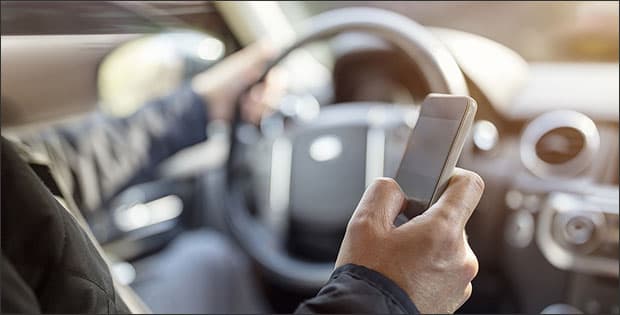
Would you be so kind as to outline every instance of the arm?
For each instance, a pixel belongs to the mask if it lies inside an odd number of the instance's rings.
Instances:
[[[170,95],[150,102],[131,116],[124,118],[111,117],[97,112],[76,123],[48,130],[24,140],[32,148],[48,156],[72,194],[79,208],[83,211],[93,210],[100,206],[102,202],[132,182],[147,177],[159,162],[183,148],[205,140],[206,136],[205,129],[207,121],[207,113],[204,98],[195,93],[190,87],[184,86]]]
[[[133,115],[126,118],[117,118],[95,113],[75,124],[50,130],[23,140],[35,150],[50,158],[52,166],[79,208],[88,216],[89,211],[95,210],[120,190],[136,182],[146,180],[161,161],[184,148],[205,140],[207,118],[228,120],[232,114],[233,106],[238,95],[261,74],[261,69],[275,52],[267,42],[259,42],[241,50],[198,75],[171,95],[149,102]],[[265,105],[266,96],[260,99],[245,101],[243,105],[260,113]],[[274,84],[269,83],[265,88]]]
[[[130,310],[121,298],[122,286],[117,284],[110,273],[107,261],[103,258],[102,251],[88,230],[83,229],[77,218],[64,208],[22,158],[19,150],[2,137],[1,163],[2,179],[1,219],[2,271],[2,311],[13,313],[128,313]]]
[[[35,294],[33,290],[28,285],[15,269],[9,260],[2,254],[2,260],[0,265],[2,282],[1,301],[2,311],[6,313],[17,313],[30,314],[41,313],[41,310]]]

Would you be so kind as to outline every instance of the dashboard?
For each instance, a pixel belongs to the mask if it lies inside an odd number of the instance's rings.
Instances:
[[[618,143],[619,139],[618,98],[618,63],[528,63],[526,78],[509,103],[497,104],[485,98],[485,89],[493,89],[493,84],[483,86],[471,84],[472,95],[479,103],[478,117],[473,130],[469,151],[464,151],[459,165],[477,171],[487,183],[485,194],[468,226],[468,237],[483,267],[474,284],[477,288],[488,288],[498,279],[483,269],[502,270],[503,283],[508,283],[519,310],[528,313],[572,308],[585,312],[601,312],[618,313],[618,303],[615,297],[618,284]],[[407,102],[416,104],[425,88],[414,65],[407,65],[398,52],[375,48],[343,54],[334,65],[334,81],[336,102],[378,100],[399,103]],[[470,303],[481,304],[493,294],[479,289]],[[370,69],[372,80],[366,79],[360,69]]]
[[[551,299],[584,312],[618,312],[618,301],[610,295],[617,290],[618,276],[618,64],[531,64],[529,80],[509,109],[504,109],[504,115],[514,126],[498,141],[505,149],[493,158],[508,161],[510,166],[503,171],[505,188],[502,194],[504,200],[494,200],[504,205],[502,257],[502,264],[509,272],[508,277],[512,281],[528,312],[538,312],[547,307],[552,309],[559,305],[547,305]]]
[[[506,144],[518,148],[518,157],[524,171],[544,182],[573,183],[583,185],[592,184],[618,186],[618,64],[558,64],[546,63],[544,64],[531,64],[527,83],[518,93],[510,107],[498,109],[504,121],[494,123],[504,125],[504,136]]]

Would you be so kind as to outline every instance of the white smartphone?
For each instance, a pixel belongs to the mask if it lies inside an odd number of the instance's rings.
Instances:
[[[410,219],[424,211],[434,204],[446,188],[453,172],[471,128],[477,108],[476,102],[471,97],[439,94],[434,93],[428,95],[422,104],[418,119],[409,137],[407,145],[395,178],[407,196],[408,200],[408,207],[404,211],[405,218]]]

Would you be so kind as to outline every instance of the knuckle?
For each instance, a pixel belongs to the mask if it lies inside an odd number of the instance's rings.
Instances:
[[[351,233],[362,235],[366,235],[374,233],[374,227],[373,223],[371,219],[365,216],[355,217],[350,220],[347,230]]]
[[[401,230],[397,229],[392,232],[402,236],[403,239],[414,239],[416,243],[421,244],[431,245],[438,238],[438,234],[435,226],[431,220],[421,221],[416,227],[415,233],[411,233],[411,231],[405,230]]]
[[[435,233],[430,234],[434,237],[443,235],[443,232],[447,230],[448,226],[448,221],[446,217],[443,213],[433,213],[425,223],[424,226],[426,226],[428,231],[435,231]]]
[[[464,210],[469,208],[469,204],[467,199],[461,198],[457,196],[447,196],[441,201],[441,206],[440,217],[443,217],[444,219],[451,220],[455,219],[455,217],[459,217]]]
[[[374,180],[374,185],[381,188],[386,190],[387,191],[401,191],[400,187],[396,181],[392,178],[384,177],[379,177]]]
[[[484,181],[480,175],[474,172],[468,171],[464,174],[466,174],[465,178],[469,187],[472,187],[473,190],[479,193],[483,192],[485,188],[485,184]]]
[[[455,249],[459,249],[462,245],[463,243],[463,239],[462,232],[459,228],[452,227],[451,228],[445,231],[444,239],[451,247]]]
[[[448,214],[451,211],[443,211],[436,214],[432,219],[430,223],[434,231],[433,235],[435,235],[443,242],[455,243],[460,240],[461,234],[460,230],[455,224],[452,216]]]
[[[466,260],[463,266],[463,274],[465,278],[469,281],[473,280],[476,276],[478,272],[479,268],[479,264],[477,259],[474,257],[471,258]]]
[[[454,227],[454,223],[451,223],[447,220],[436,220],[437,223],[429,223],[429,227],[423,235],[419,236],[419,241],[423,242],[430,249],[435,262],[443,262],[439,265],[444,265],[449,269],[460,273],[464,259],[462,258],[463,248],[463,240],[462,233],[459,229]]]

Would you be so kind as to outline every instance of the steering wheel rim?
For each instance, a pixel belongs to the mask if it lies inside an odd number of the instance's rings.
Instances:
[[[304,28],[306,31],[291,45],[282,51],[264,71],[260,79],[262,81],[270,70],[293,51],[308,44],[345,32],[362,32],[372,34],[382,38],[398,47],[414,62],[418,65],[432,92],[459,95],[469,95],[467,85],[463,74],[459,66],[446,47],[429,31],[423,26],[408,18],[394,12],[380,9],[364,7],[356,7],[331,10],[316,16],[307,21]]]
[[[374,8],[344,8],[329,11],[313,17],[306,24],[305,32],[291,45],[285,49],[281,53],[264,71],[257,83],[263,81],[270,70],[293,51],[307,44],[345,32],[361,32],[373,34],[387,40],[402,50],[420,69],[432,92],[462,95],[468,95],[467,83],[457,63],[443,44],[421,25],[403,16],[393,12]],[[236,130],[233,125],[231,136],[231,150],[227,165],[228,177],[228,192],[225,197],[228,209],[226,218],[231,232],[244,250],[275,279],[287,286],[305,290],[315,290],[327,281],[334,267],[334,263],[318,263],[302,261],[286,254],[284,249],[278,247],[278,240],[258,222],[252,217],[245,203],[246,199],[238,184],[233,181],[232,173],[234,165]],[[239,106],[237,106],[234,123],[236,126],[240,121]]]

